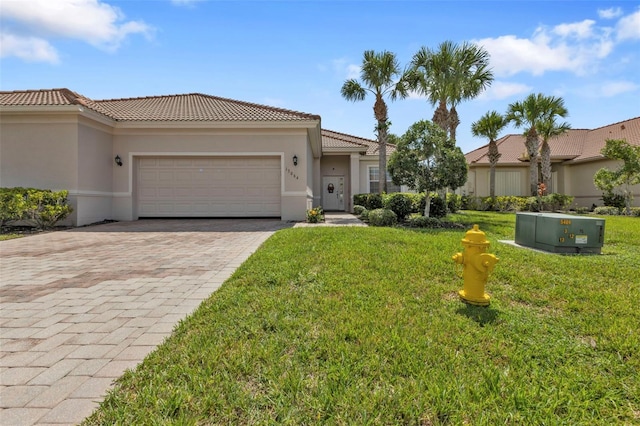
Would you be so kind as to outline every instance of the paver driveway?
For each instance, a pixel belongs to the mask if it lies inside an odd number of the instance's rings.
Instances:
[[[73,424],[80,422],[94,410],[112,384],[126,369],[135,367],[151,351],[169,335],[176,323],[190,313],[231,275],[235,269],[275,231],[291,225],[277,220],[152,220],[114,223],[38,235],[0,242],[0,425]]]

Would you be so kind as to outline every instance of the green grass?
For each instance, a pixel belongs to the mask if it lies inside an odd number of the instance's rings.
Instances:
[[[0,234],[0,241],[8,240],[12,239],[19,238],[22,236],[18,234]]]
[[[493,298],[489,309],[461,304],[456,293],[463,285],[450,256],[460,250],[465,230],[412,230],[381,228],[298,228],[279,231],[190,317],[180,323],[172,336],[133,371],[128,371],[86,424],[349,424],[484,425],[507,424],[640,424],[640,219],[607,216],[605,246],[601,256],[561,256],[525,250],[496,242],[514,237],[514,214],[462,213],[455,218],[468,224],[478,223],[491,242],[490,251],[501,258],[486,288]]]

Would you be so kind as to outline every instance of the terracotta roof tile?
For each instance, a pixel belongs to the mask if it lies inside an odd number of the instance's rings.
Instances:
[[[377,155],[379,146],[378,142],[374,140],[368,139],[333,131],[324,129],[322,129],[322,144],[323,148],[361,148],[364,152],[366,149],[366,155]],[[387,156],[395,152],[396,146],[392,144],[387,144]]]
[[[116,121],[291,121],[320,120],[320,116],[316,115],[218,97],[196,93],[190,94],[106,100],[93,100],[66,89],[52,89],[48,90],[0,92],[0,105],[6,106],[13,105],[27,106],[62,105],[82,105],[106,116]]]
[[[631,144],[640,145],[640,117],[638,117],[591,130],[585,129],[572,129],[560,136],[549,141],[552,159],[569,160],[574,162],[585,161],[602,157],[600,153],[607,139],[624,139]],[[522,163],[522,159],[526,151],[524,143],[526,138],[522,135],[511,134],[501,138],[497,141],[499,151],[502,155],[498,164],[504,165]],[[488,144],[469,152],[465,156],[469,164],[490,164],[487,156]]]

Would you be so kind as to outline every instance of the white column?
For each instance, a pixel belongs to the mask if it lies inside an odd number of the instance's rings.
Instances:
[[[353,206],[353,195],[360,192],[360,170],[359,172],[360,154],[358,153],[352,153],[350,157],[350,182],[349,195],[347,205],[348,211],[352,212]]]

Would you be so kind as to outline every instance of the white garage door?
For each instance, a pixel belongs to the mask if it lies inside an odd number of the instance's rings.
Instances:
[[[281,202],[280,185],[280,157],[141,157],[138,161],[137,183],[138,197],[138,217],[281,217],[280,207]]]

